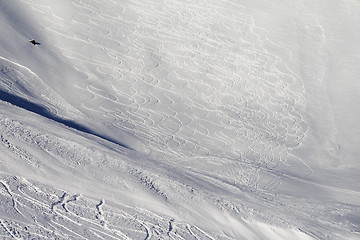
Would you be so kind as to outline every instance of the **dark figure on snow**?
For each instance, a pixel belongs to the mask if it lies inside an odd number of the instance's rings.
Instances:
[[[40,45],[40,43],[35,41],[33,38],[32,40],[28,41],[34,45]]]

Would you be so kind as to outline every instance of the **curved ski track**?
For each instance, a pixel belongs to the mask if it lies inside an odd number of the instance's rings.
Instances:
[[[106,204],[102,199],[98,202],[78,194],[69,194],[60,189],[53,189],[39,183],[30,182],[22,178],[12,177],[1,174],[0,187],[0,199],[2,203],[0,207],[0,212],[6,211],[14,216],[12,220],[9,220],[0,218],[0,238],[5,239],[50,239],[54,238],[59,239],[149,239],[153,238],[160,239],[189,239],[197,237],[203,239],[213,239],[208,237],[207,233],[195,226],[175,221],[165,216],[155,214],[144,209],[131,207],[126,205],[113,207]],[[196,234],[192,231],[189,228],[197,229]]]
[[[76,11],[88,13],[86,18],[73,15],[71,19],[66,19],[40,5],[23,0],[34,8],[53,19],[47,29],[65,40],[57,46],[74,64],[76,69],[83,72],[87,77],[76,82],[76,86],[90,93],[93,97],[88,101],[83,103],[83,108],[112,119],[113,126],[136,136],[148,146],[153,155],[181,159],[183,164],[196,168],[199,162],[209,161],[205,157],[219,158],[227,167],[220,167],[217,174],[233,179],[239,183],[269,189],[268,182],[280,176],[271,176],[264,168],[273,169],[285,161],[291,150],[302,143],[308,127],[302,115],[305,105],[301,80],[287,68],[286,61],[292,53],[268,39],[265,30],[257,27],[252,16],[246,14],[246,10],[242,5],[229,1],[193,1],[187,2],[168,0],[160,2],[154,1],[124,1],[120,4],[113,1],[99,9],[94,2],[77,0],[72,2]],[[66,30],[62,26],[64,21],[68,22]],[[79,68],[86,65],[87,69]]]
[[[207,204],[219,211],[238,217],[239,223],[254,215],[266,222],[291,228],[294,221],[298,224],[299,230],[313,236],[340,236],[343,227],[353,234],[358,227],[346,220],[358,215],[356,206],[345,205],[335,206],[328,203],[305,203],[290,197],[279,197],[276,202],[271,191],[279,187],[282,177],[293,178],[282,170],[292,151],[303,143],[308,129],[304,116],[306,105],[302,80],[286,66],[293,53],[269,39],[266,30],[257,26],[254,17],[248,14],[245,6],[230,0],[168,0],[108,1],[100,6],[97,0],[71,0],[72,11],[82,14],[63,15],[47,6],[45,1],[20,0],[34,11],[50,19],[43,27],[55,38],[63,39],[54,45],[83,77],[74,80],[73,88],[87,95],[87,99],[76,106],[68,105],[45,86],[40,85],[43,92],[44,108],[55,115],[70,111],[72,116],[89,116],[94,122],[108,124],[109,129],[135,136],[148,148],[144,163],[121,159],[117,154],[130,155],[135,153],[122,149],[116,149],[116,153],[103,153],[105,148],[87,147],[80,142],[41,132],[20,130],[21,121],[0,114],[1,148],[8,149],[13,156],[31,169],[47,170],[47,162],[56,159],[56,166],[67,171],[75,170],[89,172],[93,180],[116,186],[121,185],[126,191],[132,188],[144,189],[176,212],[186,209],[188,202],[193,208]],[[107,199],[87,196],[4,174],[0,176],[0,209],[15,217],[10,220],[0,217],[0,238],[117,239],[233,239],[224,232],[215,234],[194,224],[142,208],[119,203],[115,206]],[[23,88],[26,77],[38,83],[42,80],[32,71],[0,57],[3,66],[1,72],[9,77],[16,68],[25,79],[17,78],[18,85],[4,79],[0,87],[18,92],[21,97],[27,95]],[[36,146],[48,160],[43,160],[26,145]],[[306,166],[298,170],[304,176],[312,173],[312,169],[305,163],[299,163]],[[317,208],[329,213],[327,218],[310,208]],[[267,208],[260,207],[263,202],[268,203]]]

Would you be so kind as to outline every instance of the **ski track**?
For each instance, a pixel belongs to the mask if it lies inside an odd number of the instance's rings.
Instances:
[[[7,235],[11,238],[20,239],[31,239],[34,237],[47,238],[56,237],[59,239],[100,239],[166,239],[170,237],[172,239],[188,239],[194,234],[187,231],[189,224],[178,222],[174,223],[175,219],[170,219],[166,216],[156,214],[143,209],[130,207],[125,205],[115,208],[105,204],[102,199],[98,204],[95,200],[86,197],[65,193],[61,194],[62,190],[50,188],[42,184],[1,174],[2,182],[13,189],[7,189],[7,191],[12,191],[14,196],[18,199],[18,208],[25,212],[20,221],[16,215],[11,219],[4,218],[0,219],[1,228],[0,235],[4,237]],[[209,238],[207,233],[201,230],[197,227],[191,226],[198,231],[197,236],[204,239]],[[3,201],[7,198],[0,191],[0,200]],[[107,220],[106,225],[102,222],[106,218]],[[54,199],[60,200],[53,202]]]
[[[74,140],[51,133],[45,133],[33,126],[23,127],[22,121],[0,114],[1,149],[8,149],[12,158],[32,169],[46,169],[46,163],[54,161],[61,171],[89,171],[96,182],[105,181],[112,186],[120,183],[126,191],[128,186],[146,190],[176,211],[183,211],[186,207],[177,201],[194,202],[199,206],[205,203],[242,220],[255,215],[266,222],[292,227],[292,222],[302,218],[300,230],[317,237],[341,233],[343,227],[354,232],[357,227],[345,219],[358,207],[348,206],[342,210],[325,203],[304,203],[295,199],[281,199],[282,203],[272,202],[272,191],[278,188],[283,177],[293,178],[277,167],[287,165],[286,160],[293,156],[291,152],[303,143],[308,129],[304,116],[306,105],[302,80],[287,65],[293,53],[269,39],[266,30],[257,26],[254,17],[246,13],[246,7],[232,1],[199,0],[193,1],[164,0],[110,1],[100,6],[98,1],[71,0],[73,10],[83,14],[74,14],[69,17],[61,16],[43,1],[20,0],[35,12],[50,19],[44,29],[55,38],[62,38],[54,46],[72,64],[74,71],[81,73],[83,78],[74,80],[73,88],[86,93],[86,98],[76,106],[72,106],[46,86],[32,70],[12,60],[0,56],[1,70],[1,89],[12,91],[30,100],[36,86],[43,90],[42,98],[37,99],[55,116],[63,112],[89,117],[97,124],[104,122],[113,130],[134,136],[148,148],[146,159],[156,159],[154,163],[146,162],[142,164],[118,158],[117,152],[130,155],[134,153],[121,148],[112,153],[96,145],[88,147]],[[64,190],[2,173],[0,183],[0,201],[9,205],[9,209],[0,206],[11,218],[0,217],[0,237],[25,239],[40,238],[76,239],[233,239],[224,232],[213,232],[191,223],[145,209],[124,204],[111,205],[111,201]],[[305,209],[302,204],[330,211],[329,220],[322,216],[311,227],[306,221],[316,215],[312,209]],[[305,167],[299,175],[309,176],[313,171],[305,162],[299,160]],[[256,208],[267,200],[271,209]],[[31,146],[41,150],[42,154],[29,150]],[[230,200],[225,200],[222,194],[230,195]],[[32,80],[28,87],[24,78]],[[213,188],[220,192],[207,192]],[[14,85],[8,78],[17,80]],[[272,211],[280,214],[274,218]],[[31,83],[39,84],[30,88]],[[348,192],[357,196],[358,192]],[[40,161],[44,157],[49,160]]]
[[[74,1],[73,5],[80,11],[90,11],[88,19],[73,19],[66,32],[57,32],[63,18],[55,17],[60,20],[47,27],[53,32],[76,42],[81,41],[82,49],[92,48],[95,56],[101,54],[101,59],[78,54],[65,46],[58,47],[78,65],[85,62],[94,68],[92,72],[82,70],[87,77],[84,83],[76,81],[76,86],[88,91],[93,97],[83,105],[87,109],[114,118],[113,126],[136,136],[150,145],[152,153],[157,154],[191,158],[210,156],[226,157],[230,160],[250,161],[266,165],[273,152],[286,152],[281,148],[291,149],[301,144],[306,134],[307,127],[301,114],[305,102],[302,94],[292,90],[291,83],[301,84],[300,79],[289,70],[285,72],[281,71],[286,63],[283,56],[277,56],[268,51],[264,43],[287,51],[267,38],[264,30],[256,26],[252,17],[244,13],[243,7],[236,5],[240,12],[232,12],[232,19],[222,14],[222,7],[215,2],[200,1],[189,9],[187,4],[174,1],[164,1],[162,9],[154,2],[129,2],[121,6],[123,12],[134,13],[130,19],[126,13],[123,18],[115,11],[119,6],[115,4],[98,9],[96,5],[86,1]],[[232,33],[232,38],[210,27],[209,23],[220,24]],[[261,143],[247,149],[237,150],[237,146],[249,142]],[[222,129],[227,129],[236,133],[235,138],[228,138]],[[287,153],[273,160],[281,162],[286,161]],[[126,32],[119,30],[119,26],[130,31]],[[84,31],[76,31],[80,24]],[[97,18],[91,17],[95,11]],[[193,133],[185,129],[195,129]],[[197,32],[206,29],[206,33]],[[186,147],[195,143],[195,147]],[[248,151],[256,153],[246,155]],[[124,45],[129,51],[124,52]],[[284,124],[280,129],[279,122]],[[83,36],[75,36],[79,32]],[[218,137],[219,132],[224,138]],[[223,77],[217,81],[217,76]],[[154,144],[154,139],[160,140]],[[232,26],[239,26],[236,30]],[[185,105],[186,111],[182,111]]]

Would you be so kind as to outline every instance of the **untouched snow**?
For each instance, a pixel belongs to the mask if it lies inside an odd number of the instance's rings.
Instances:
[[[69,0],[59,1],[37,0],[2,0],[0,4],[0,152],[0,238],[5,239],[310,239],[360,239],[360,187],[359,183],[360,129],[359,95],[360,57],[360,2],[353,0],[283,1],[192,0],[188,1],[168,0]],[[41,44],[34,46],[29,42],[32,38]]]

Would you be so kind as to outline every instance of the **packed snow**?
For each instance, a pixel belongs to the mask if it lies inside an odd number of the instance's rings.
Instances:
[[[1,0],[0,5],[0,152],[0,239],[302,239],[360,239],[360,112],[359,108],[360,86],[360,2],[355,0],[296,0],[292,1],[278,0],[67,0],[59,1],[37,0]]]

